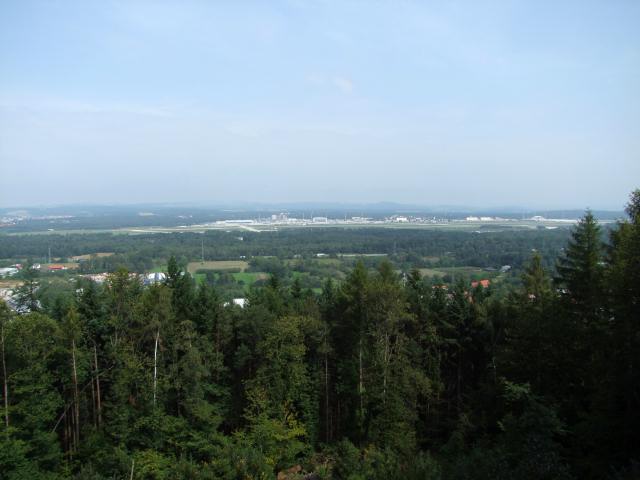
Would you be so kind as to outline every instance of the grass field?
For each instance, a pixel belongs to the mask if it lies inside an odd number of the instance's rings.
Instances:
[[[191,262],[187,266],[187,271],[192,275],[198,270],[219,270],[240,269],[242,273],[248,266],[248,262],[240,260],[224,260],[220,261]]]
[[[16,288],[22,285],[24,283],[20,280],[6,279],[0,279],[0,288],[7,288],[11,289]]]
[[[473,276],[481,276],[484,278],[490,278],[495,276],[495,272],[488,272],[479,267],[467,266],[461,267],[441,267],[436,269],[432,268],[423,268],[419,269],[420,273],[424,276],[430,277],[447,275],[468,277]]]
[[[421,275],[429,277],[442,276],[446,275],[446,272],[440,270],[428,268],[420,268],[419,270]]]
[[[243,281],[247,286],[253,284],[256,280],[265,279],[269,276],[262,272],[245,272],[244,270],[248,267],[248,263],[244,261],[209,261],[205,262],[189,262],[187,269],[199,285],[203,283],[206,277],[206,273],[195,273],[199,270],[210,270],[217,271],[233,269],[238,269],[243,270],[240,272],[231,273],[236,281]],[[159,265],[150,270],[151,273],[167,271],[167,265]]]
[[[244,290],[247,291],[256,281],[268,278],[268,274],[261,272],[240,272],[236,273],[231,274],[237,282],[241,281],[244,282]],[[206,273],[193,273],[192,275],[198,285],[203,284],[206,280]]]
[[[92,258],[93,257],[106,257],[114,255],[114,252],[98,252],[100,253],[88,254],[81,255],[70,257],[74,261],[88,260]]]
[[[256,280],[262,280],[268,278],[268,274],[261,272],[241,272],[232,274],[236,281],[244,281],[245,285],[249,285],[253,284]]]

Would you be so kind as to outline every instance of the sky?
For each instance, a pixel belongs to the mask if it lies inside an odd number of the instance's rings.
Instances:
[[[397,202],[410,204],[621,209],[632,190],[640,184],[640,1],[382,1],[117,1],[103,0],[53,1],[1,0],[0,5],[0,206],[108,203],[191,202],[201,204],[252,202]]]

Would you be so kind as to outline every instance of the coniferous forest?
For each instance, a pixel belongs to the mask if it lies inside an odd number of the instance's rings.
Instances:
[[[170,259],[165,282],[145,287],[125,269],[116,270],[102,286],[89,282],[77,290],[72,302],[52,312],[40,311],[34,279],[26,278],[19,295],[32,312],[19,315],[0,303],[2,380],[2,432],[0,436],[0,478],[5,479],[383,479],[631,479],[640,477],[640,191],[634,191],[626,210],[627,218],[605,233],[589,212],[580,220],[552,269],[534,251],[518,283],[501,296],[480,285],[473,288],[461,280],[445,288],[413,271],[403,276],[386,261],[373,268],[358,262],[343,281],[327,279],[320,293],[271,275],[264,285],[250,290],[245,308],[227,305],[214,286],[196,283],[174,258]]]

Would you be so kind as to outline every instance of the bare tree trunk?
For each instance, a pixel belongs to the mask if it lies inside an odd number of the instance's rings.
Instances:
[[[74,394],[74,421],[75,425],[74,434],[75,445],[79,445],[80,415],[79,397],[78,384],[77,374],[76,357],[76,347],[75,340],[72,340],[72,356],[73,372]]]
[[[0,337],[2,352],[3,383],[4,414],[6,428],[10,427],[9,426],[8,397],[8,384],[6,367],[5,348],[4,325],[3,323],[0,333]]]
[[[157,389],[157,354],[159,338],[160,332],[158,328],[155,339],[154,356],[154,367],[153,390],[153,403],[154,409],[156,405]]]
[[[73,458],[73,447],[74,449],[72,434],[71,432],[72,428],[70,424],[71,417],[69,415],[65,415],[65,441],[67,449],[67,454],[70,462]]]
[[[68,420],[65,414],[64,418],[63,439],[63,444],[67,457],[70,458],[70,447],[68,439]]]
[[[341,414],[341,403],[339,397],[336,402],[336,424],[337,422],[335,429],[335,438],[340,438],[341,434],[342,419]]]
[[[360,421],[363,422],[364,420],[364,397],[363,399],[364,391],[363,368],[363,351],[362,338],[359,341],[359,384],[358,391],[359,397]],[[362,432],[359,433],[362,434]]]
[[[325,352],[325,411],[325,442],[329,443],[330,432],[329,425],[329,398],[328,375],[328,355],[326,351]]]
[[[219,361],[221,356],[220,351],[221,353],[220,342],[221,344],[220,333],[220,328],[219,321],[220,323],[219,317],[216,321],[216,330],[215,334],[216,340],[215,345],[216,343],[216,361]],[[216,366],[216,377],[215,379],[216,383],[219,383],[220,370],[219,366]]]
[[[130,475],[130,480],[133,480],[134,472],[134,470],[135,460],[132,460],[132,463]]]
[[[94,342],[94,363],[96,384],[97,404],[97,423],[99,428],[102,422],[101,407],[101,396],[100,383],[99,374],[100,376],[98,365],[97,348]]]
[[[496,353],[492,354],[492,365],[494,380],[494,385],[497,385],[497,368],[495,358],[495,354]]]
[[[97,428],[96,407],[95,385],[93,380],[92,378],[91,384],[92,404],[92,418],[94,426],[94,428]]]
[[[462,349],[463,348],[459,347],[459,355],[457,369],[457,384],[456,388],[457,406],[457,413],[460,414],[462,405],[461,387],[462,381]]]
[[[389,335],[385,333],[384,340],[384,352],[383,365],[384,363],[383,370],[383,404],[386,404],[387,380],[388,370],[388,366],[390,358],[389,348]]]

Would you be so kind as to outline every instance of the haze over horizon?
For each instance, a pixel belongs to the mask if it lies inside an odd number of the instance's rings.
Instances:
[[[597,213],[609,212],[623,215],[626,203],[617,208],[595,208],[588,205],[575,207],[559,206],[540,207],[525,205],[516,205],[428,204],[389,202],[385,201],[375,202],[307,202],[299,201],[277,202],[252,202],[248,201],[220,202],[201,202],[184,201],[180,202],[145,202],[129,203],[125,202],[79,203],[0,205],[0,214],[15,213],[26,211],[31,213],[35,212],[63,214],[75,214],[79,212],[126,211],[130,213],[134,211],[154,213],[163,213],[167,210],[222,211],[228,212],[235,211],[239,213],[264,211],[279,212],[308,212],[322,214],[329,212],[342,212],[357,215],[368,213],[407,213],[412,212],[446,214],[462,213],[473,214],[525,214],[529,215],[554,212],[561,213],[581,214],[587,209]]]
[[[427,5],[410,2],[209,2],[51,2],[26,0],[0,4],[0,206],[80,204],[188,203],[203,204],[324,202],[364,203],[389,202],[422,205],[520,206],[534,208],[584,208],[621,210],[640,177],[640,2],[437,2]]]

